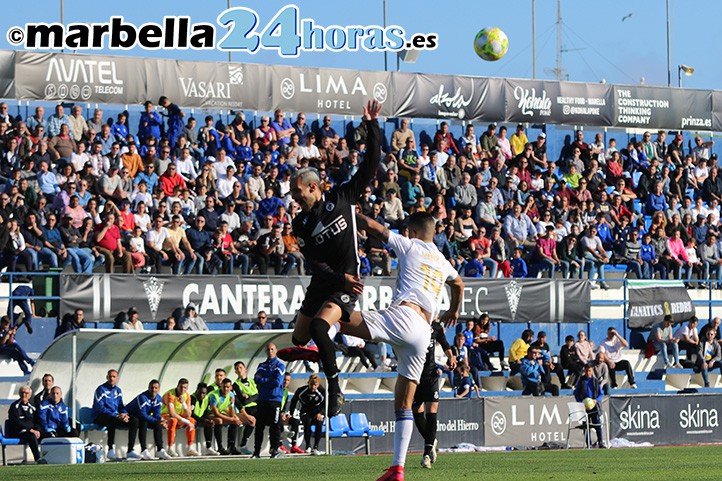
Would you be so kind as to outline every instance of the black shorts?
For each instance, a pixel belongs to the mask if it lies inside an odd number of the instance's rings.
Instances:
[[[434,376],[422,375],[414,396],[413,405],[417,406],[423,403],[430,402],[439,402],[439,376]]]
[[[340,307],[342,311],[342,315],[341,320],[348,323],[350,316],[354,311],[358,296],[354,294],[350,294],[340,289],[338,285],[332,285],[311,281],[307,288],[305,298],[299,310],[300,313],[311,318],[315,317],[317,313],[326,302],[330,302],[334,303]]]

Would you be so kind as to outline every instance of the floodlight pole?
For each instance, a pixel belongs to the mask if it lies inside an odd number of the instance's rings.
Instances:
[[[536,79],[536,45],[535,22],[535,0],[531,0],[532,8],[531,7],[532,23],[532,73],[533,79]]]
[[[668,79],[668,87],[672,87],[672,68],[671,63],[670,40],[670,4],[669,0],[666,0],[666,22],[667,44],[667,57]]]
[[[229,48],[228,55],[228,62],[231,63],[232,61],[232,52]],[[227,7],[230,11],[231,5],[231,0],[228,0],[227,3]]]

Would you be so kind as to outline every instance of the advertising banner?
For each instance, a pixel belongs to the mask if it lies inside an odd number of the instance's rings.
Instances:
[[[678,89],[660,87],[622,86],[614,86],[614,114],[613,125],[621,127],[706,130],[712,130],[712,91]]]
[[[546,442],[553,442],[566,444],[568,427],[568,408],[567,403],[576,401],[570,396],[549,397],[515,396],[513,397],[491,397],[485,398],[484,407],[484,429],[486,446],[521,446],[532,447],[539,446]],[[578,429],[573,429],[570,435],[570,447],[582,447],[584,443],[583,432]],[[608,412],[608,400],[605,398],[602,404],[604,412]],[[592,435],[593,441],[597,439]]]
[[[147,100],[147,63],[161,63],[169,61],[135,59],[127,57],[109,57],[63,54],[51,54],[27,52],[16,52],[15,57],[15,98],[23,100],[71,101],[87,103],[138,104]],[[162,85],[154,76],[152,82]]]
[[[359,116],[369,99],[373,98],[383,104],[386,115],[390,115],[391,95],[391,73],[317,68],[308,68],[281,66],[270,66],[268,78],[272,95],[258,100],[269,99],[271,108],[259,110],[272,110],[279,107],[298,112],[320,112],[324,114],[354,115]],[[341,136],[345,135],[344,131],[337,133]]]
[[[156,322],[168,316],[174,310],[194,301],[198,306],[198,312],[206,322],[233,322],[255,318],[258,311],[263,310],[271,317],[290,321],[302,304],[310,277],[274,277],[139,275],[104,274],[90,275],[68,274],[60,277],[61,312],[70,312],[77,308],[84,309],[89,318],[101,322],[111,322],[118,313],[134,305],[143,321]],[[569,281],[541,279],[510,279],[478,280],[466,279],[461,318],[475,318],[487,311],[492,319],[504,322],[588,322],[590,318],[590,289],[588,281]],[[360,310],[377,310],[389,306],[393,295],[395,278],[371,277],[364,279],[365,288],[357,306]],[[442,311],[449,307],[449,290],[444,289],[440,306]]]
[[[393,110],[398,117],[454,118],[467,121],[482,120],[497,121],[501,118],[504,110],[503,83],[500,79],[493,79],[444,75],[393,73]]]
[[[442,399],[439,404],[437,426],[437,437],[440,448],[449,448],[460,443],[470,443],[477,446],[484,446],[484,399]],[[395,429],[395,414],[392,400],[351,400],[344,405],[343,411],[350,419],[350,413],[357,412],[362,412],[366,414],[372,429],[379,429],[385,432],[385,436],[372,438],[371,443],[371,452],[376,453],[388,453],[393,452],[393,440]],[[352,438],[348,439],[333,439],[333,451],[359,451],[363,449],[364,443],[363,438]],[[424,447],[423,438],[416,433],[411,437],[410,451],[423,451]]]
[[[695,314],[695,309],[688,292],[681,281],[647,281],[629,280],[628,284],[629,288],[629,305],[628,316],[630,329],[641,328],[648,328],[662,321],[664,315],[672,315],[674,322],[682,322],[687,320]]]
[[[611,125],[613,118],[611,87],[606,85],[563,82],[509,79],[505,81],[506,121],[562,124],[593,125]]]
[[[722,442],[722,430],[719,417],[722,406],[718,394],[701,394],[679,395],[641,396],[615,396],[611,398],[612,430],[611,437],[623,438],[635,442],[649,442],[655,444],[684,444],[717,443]]]

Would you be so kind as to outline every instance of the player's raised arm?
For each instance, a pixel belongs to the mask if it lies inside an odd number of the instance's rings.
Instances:
[[[366,150],[363,161],[361,162],[357,171],[349,181],[340,187],[341,193],[345,192],[348,198],[355,202],[362,192],[373,180],[381,160],[381,135],[378,121],[382,106],[377,100],[369,100],[367,105],[364,109],[363,122],[365,122],[367,129]]]
[[[389,238],[390,233],[388,228],[372,219],[365,216],[363,214],[357,213],[357,222],[358,228],[366,231],[366,233],[380,239],[385,242],[387,242]]]
[[[461,303],[463,296],[464,283],[460,275],[456,277],[448,280],[447,283],[450,287],[451,294],[450,305],[449,309],[445,313],[440,316],[439,321],[441,323],[447,327],[450,327],[456,324],[458,320]]]

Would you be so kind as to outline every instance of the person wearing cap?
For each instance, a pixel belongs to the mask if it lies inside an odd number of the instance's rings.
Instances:
[[[511,149],[512,155],[516,157],[523,152],[525,147],[529,142],[524,130],[524,125],[520,123],[517,125],[515,133],[511,135],[509,141]]]
[[[497,125],[494,123],[490,123],[488,128],[481,136],[480,142],[483,156],[489,158],[493,157],[496,151],[498,144],[498,140],[495,134]]]
[[[144,329],[143,323],[139,320],[139,313],[135,307],[131,307],[127,312],[127,320],[121,324],[122,330],[130,330],[143,331]]]
[[[209,329],[205,322],[197,313],[196,304],[191,302],[186,307],[184,316],[179,319],[178,326],[178,330],[201,331],[208,331]]]

